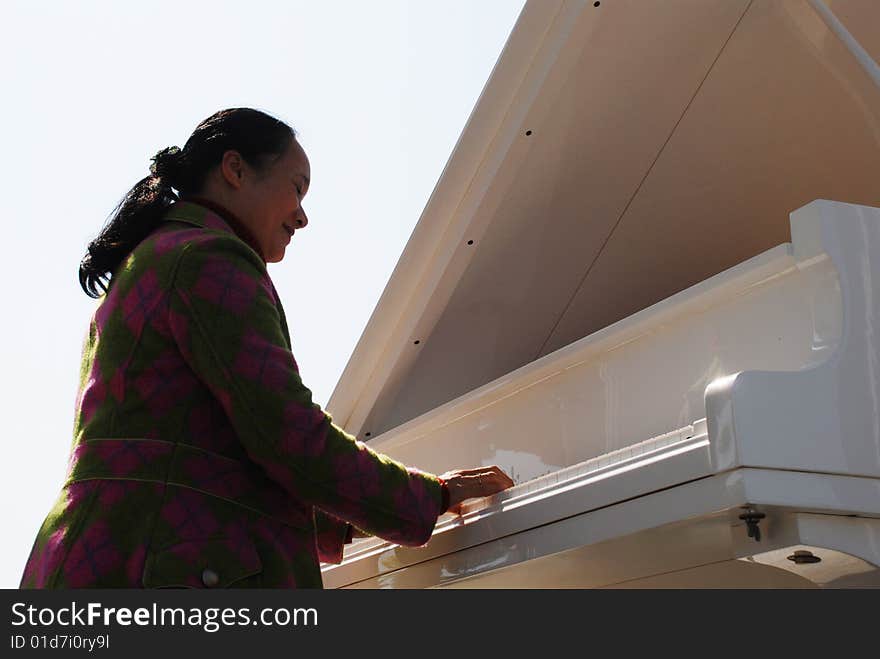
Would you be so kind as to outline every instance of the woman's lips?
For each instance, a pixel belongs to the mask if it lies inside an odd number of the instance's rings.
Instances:
[[[289,225],[285,223],[283,223],[283,227],[288,233],[291,238],[294,234],[295,230]]]

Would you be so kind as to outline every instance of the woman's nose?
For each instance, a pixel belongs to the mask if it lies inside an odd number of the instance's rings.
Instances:
[[[300,205],[297,216],[296,220],[298,230],[306,227],[308,223],[308,219],[304,210]]]

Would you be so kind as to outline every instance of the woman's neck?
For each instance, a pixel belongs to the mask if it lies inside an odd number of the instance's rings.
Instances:
[[[181,201],[194,203],[205,207],[213,211],[223,219],[243,241],[247,243],[262,259],[265,264],[266,260],[253,234],[241,220],[231,211],[221,204],[206,197],[195,195],[187,195],[181,197]]]

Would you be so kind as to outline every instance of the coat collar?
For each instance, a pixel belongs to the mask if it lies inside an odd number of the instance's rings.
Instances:
[[[240,225],[236,217],[221,207],[212,204],[213,208],[202,205],[206,201],[198,198],[201,203],[191,200],[181,200],[172,205],[164,217],[164,221],[174,221],[181,222],[202,228],[216,230],[231,233],[251,247],[260,257],[265,262],[259,249],[251,242],[250,233],[245,230],[247,237],[243,236],[234,229],[232,224]],[[282,330],[288,349],[291,350],[291,342],[285,314],[278,293],[267,273],[267,279],[272,292],[273,300],[279,313]],[[212,209],[216,207],[219,212]]]
[[[193,198],[178,201],[171,206],[164,217],[164,221],[174,221],[181,222],[202,228],[216,230],[229,233],[237,237],[249,246],[266,262],[258,245],[252,235],[233,214],[223,207],[199,198]]]

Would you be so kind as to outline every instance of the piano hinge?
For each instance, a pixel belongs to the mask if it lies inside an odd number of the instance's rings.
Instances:
[[[758,512],[751,508],[747,508],[746,512],[739,515],[739,519],[745,521],[747,526],[747,535],[754,538],[756,542],[760,542],[761,536],[759,525],[760,520],[764,519],[766,516],[764,513]]]

